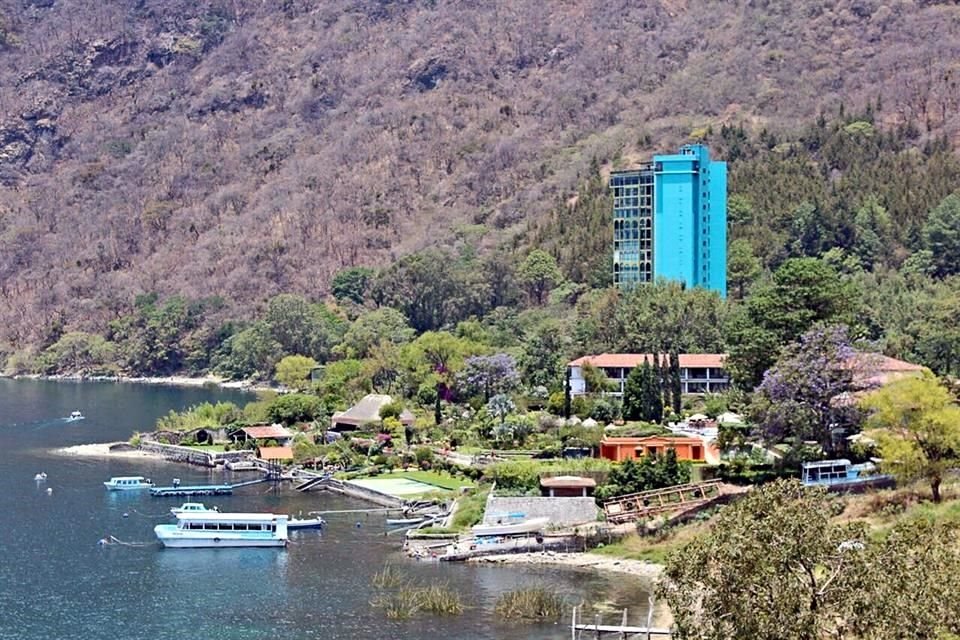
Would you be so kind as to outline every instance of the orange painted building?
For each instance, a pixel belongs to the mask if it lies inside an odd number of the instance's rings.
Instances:
[[[707,447],[711,448],[715,445],[705,443],[701,438],[692,437],[647,436],[649,437],[604,437],[600,444],[600,457],[617,462],[653,454],[664,455],[668,449],[674,449],[679,461],[706,462]]]

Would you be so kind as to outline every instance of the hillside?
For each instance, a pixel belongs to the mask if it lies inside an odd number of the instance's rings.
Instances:
[[[487,248],[567,201],[589,175],[591,161],[629,158],[672,147],[696,129],[731,124],[782,131],[810,121],[822,112],[883,100],[877,118],[885,126],[917,121],[921,138],[944,134],[956,142],[960,123],[956,60],[960,55],[960,9],[951,2],[842,0],[830,2],[664,0],[644,3],[538,1],[498,6],[457,2],[181,0],[0,0],[0,343],[36,343],[51,325],[94,331],[132,310],[136,294],[222,296],[234,316],[283,290],[318,298],[327,294],[332,275],[347,265],[382,266],[424,246],[453,243],[458,233],[480,234]]]

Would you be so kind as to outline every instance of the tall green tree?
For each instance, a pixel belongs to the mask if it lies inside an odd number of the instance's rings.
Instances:
[[[741,300],[745,297],[748,286],[758,279],[762,272],[762,263],[754,254],[750,242],[745,239],[736,239],[731,242],[728,250],[727,271],[728,286],[732,297],[737,300]]]
[[[351,301],[357,304],[363,304],[373,275],[375,270],[365,267],[352,267],[338,271],[331,283],[331,292],[338,301]]]
[[[852,281],[844,278],[832,267],[823,261],[815,258],[796,258],[787,261],[776,270],[770,283],[756,289],[747,300],[744,309],[733,318],[728,326],[730,345],[726,366],[738,384],[749,389],[760,383],[763,373],[775,362],[781,347],[798,339],[800,335],[818,322],[853,324],[853,314],[858,306],[859,292]]]
[[[933,257],[935,274],[942,277],[953,274],[960,273],[960,194],[954,193],[946,197],[931,213],[923,228],[923,234],[924,248],[930,251]]]
[[[529,253],[517,270],[517,274],[521,283],[526,289],[531,299],[538,305],[542,305],[545,301],[547,294],[562,281],[562,274],[554,257],[543,250],[535,249]]]
[[[881,466],[906,480],[922,479],[929,483],[934,503],[942,500],[941,485],[948,471],[960,467],[960,407],[954,397],[929,374],[922,377],[898,380],[872,393],[863,400],[863,406],[872,413],[868,423],[878,430],[875,435],[883,462]]]
[[[960,630],[960,611],[954,594],[960,586],[960,545],[957,530],[927,522],[902,524],[883,540],[870,537],[863,523],[836,523],[832,517],[843,507],[823,490],[806,488],[795,481],[779,481],[765,485],[723,510],[710,530],[670,555],[656,591],[666,599],[674,618],[674,636],[679,640],[737,640],[757,638],[768,640],[877,640],[894,637],[915,640],[943,637]]]

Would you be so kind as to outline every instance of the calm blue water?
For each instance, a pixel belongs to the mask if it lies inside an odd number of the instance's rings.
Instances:
[[[399,555],[400,539],[385,536],[383,518],[378,514],[330,514],[325,532],[298,532],[288,550],[161,550],[151,530],[179,500],[152,498],[144,492],[107,492],[101,483],[115,475],[146,475],[163,484],[178,476],[186,484],[251,478],[174,464],[146,460],[77,458],[54,453],[57,448],[78,444],[124,440],[135,430],[149,430],[158,416],[205,400],[245,401],[245,395],[235,392],[105,383],[77,383],[0,380],[0,640],[67,639],[259,639],[268,637],[341,639],[364,638],[419,639],[566,638],[570,632],[561,625],[508,626],[497,622],[491,613],[498,593],[528,583],[547,583],[574,599],[608,600],[641,616],[646,597],[641,581],[552,568],[483,567],[412,562]],[[446,619],[428,616],[395,623],[368,605],[373,595],[369,577],[387,561],[398,564],[417,579],[445,581],[460,591],[471,608],[463,615]],[[290,489],[253,485],[233,496],[206,499],[222,509],[296,513],[301,511],[369,508],[368,504],[326,494],[298,494]],[[108,535],[143,546],[98,546],[96,541]],[[61,419],[77,408],[87,419],[71,423]],[[40,485],[33,478],[41,470],[49,475]]]

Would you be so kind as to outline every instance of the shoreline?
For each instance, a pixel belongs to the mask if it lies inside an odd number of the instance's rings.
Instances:
[[[282,392],[283,390],[260,383],[254,383],[246,380],[238,381],[233,381],[210,375],[202,377],[178,376],[154,377],[98,376],[89,376],[74,374],[43,375],[39,374],[20,374],[11,376],[0,376],[15,380],[33,380],[75,382],[106,382],[139,384],[162,385],[190,388],[200,388],[208,386],[215,386],[219,388],[253,392],[262,391]]]
[[[58,448],[51,450],[55,455],[81,457],[94,458],[109,458],[140,459],[166,461],[163,456],[133,448],[120,448],[114,452],[110,448],[119,445],[132,446],[125,442],[117,442],[82,444]]]
[[[590,569],[603,572],[623,573],[656,581],[660,576],[664,568],[662,565],[631,559],[622,559],[583,552],[562,553],[548,551],[475,557],[465,561],[476,564],[514,564],[562,566],[572,568]]]

